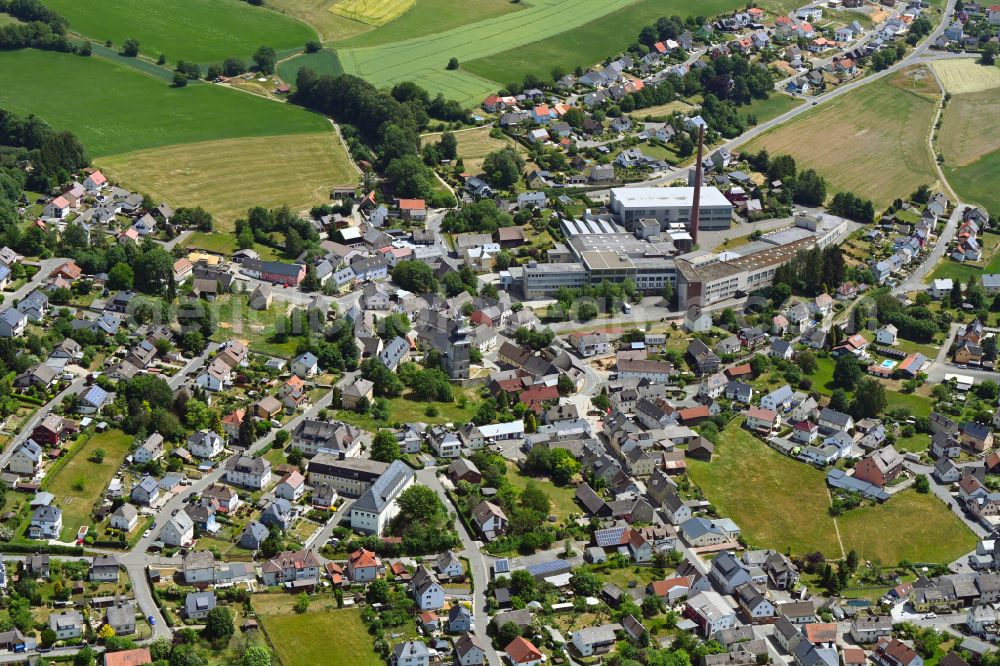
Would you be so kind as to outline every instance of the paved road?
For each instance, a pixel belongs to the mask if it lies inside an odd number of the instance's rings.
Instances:
[[[926,475],[930,483],[930,488],[934,495],[951,508],[954,513],[961,519],[964,524],[980,538],[988,537],[988,532],[981,524],[968,518],[955,496],[950,493],[950,485],[941,485],[933,475],[934,467],[913,463],[907,463],[903,465],[913,473]]]
[[[179,234],[174,238],[161,244],[168,252],[173,249],[177,245],[182,243],[195,232],[191,229],[186,229]]]
[[[963,210],[969,205],[960,202],[956,204],[954,209],[938,239],[922,263],[913,270],[907,278],[892,290],[895,295],[915,291],[923,291],[926,287],[924,280],[928,273],[934,269],[938,262],[944,255],[953,239],[962,218]]]
[[[9,304],[22,299],[35,289],[39,288],[45,284],[53,271],[61,265],[70,260],[66,258],[53,258],[49,259],[44,259],[38,262],[40,268],[34,276],[18,289],[10,293],[3,292],[3,302]]]
[[[85,376],[74,381],[50,401],[38,409],[32,417],[23,425],[6,450],[0,457],[0,470],[6,466],[13,451],[24,441],[29,438],[35,427],[58,405],[70,394],[79,392],[85,384]]]
[[[489,568],[481,549],[481,542],[475,541],[466,529],[462,520],[455,520],[456,528],[462,542],[462,551],[459,553],[469,560],[474,590],[473,599],[473,620],[475,624],[475,634],[486,652],[490,666],[501,666],[500,658],[492,646],[486,631],[488,620],[485,591],[489,581]],[[416,472],[417,481],[435,491],[446,507],[453,507],[437,474],[437,467],[427,467]]]
[[[202,353],[192,359],[179,371],[173,376],[168,379],[167,383],[172,389],[176,390],[182,386],[186,379],[193,375],[196,370],[200,369],[207,359],[211,357],[219,347],[219,343],[212,342],[208,344]]]

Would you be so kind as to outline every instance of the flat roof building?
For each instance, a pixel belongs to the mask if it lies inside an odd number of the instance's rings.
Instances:
[[[661,225],[661,230],[666,230],[671,223],[684,223],[687,227],[691,218],[691,210],[693,205],[694,187],[638,187],[634,188],[615,188],[611,189],[610,207],[617,221],[628,229],[632,229],[638,221],[645,218],[657,220]],[[716,187],[701,187],[700,199],[699,230],[717,230],[731,228],[733,205]]]

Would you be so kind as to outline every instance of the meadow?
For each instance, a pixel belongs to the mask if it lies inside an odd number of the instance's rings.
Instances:
[[[71,130],[80,138],[92,158],[169,145],[240,137],[323,132],[329,129],[330,123],[321,116],[290,105],[282,104],[221,87],[203,84],[177,89],[128,67],[97,58],[27,49],[0,53],[0,106],[24,114],[34,113],[56,128]],[[56,88],[65,103],[53,103],[53,92]]]
[[[299,69],[306,67],[320,73],[338,75],[344,72],[336,52],[328,49],[323,49],[314,53],[308,54],[304,53],[280,62],[276,71],[281,79],[294,87]]]
[[[732,518],[741,528],[743,537],[750,545],[801,554],[819,550],[829,559],[840,559],[849,549],[855,549],[862,559],[877,559],[887,566],[905,558],[915,562],[950,562],[973,548],[976,538],[949,509],[932,494],[922,495],[910,490],[899,493],[884,504],[867,506],[849,511],[836,518],[829,516],[830,498],[823,471],[778,453],[740,427],[742,419],[737,419],[724,430],[712,462],[688,460],[688,474],[722,515]],[[898,525],[908,525],[906,532],[898,529]]]
[[[119,154],[98,159],[95,163],[124,186],[142,190],[159,200],[190,206],[202,206],[214,215],[216,231],[232,231],[235,219],[245,215],[250,204],[273,208],[287,205],[293,210],[302,210],[328,201],[332,185],[353,183],[358,176],[337,134],[330,130],[324,132],[261,137],[251,137],[181,144]],[[261,177],[280,164],[282,170],[294,177]]]
[[[767,446],[741,427],[742,419],[737,419],[724,430],[712,462],[688,459],[688,474],[722,516],[730,517],[741,527],[743,536],[750,545],[801,554],[818,550],[831,559],[843,557],[833,519],[827,512],[830,502],[823,472],[781,454]]]
[[[477,173],[481,171],[485,156],[489,153],[503,148],[507,146],[514,146],[519,153],[526,154],[523,146],[507,138],[499,139],[490,136],[491,127],[483,127],[474,129],[454,132],[457,142],[457,153],[459,158],[463,160],[465,170],[471,173]],[[420,136],[422,144],[435,143],[440,140],[441,133],[432,133]]]
[[[290,595],[282,595],[280,600],[285,602],[268,609],[260,599],[262,595],[255,595],[253,604],[265,633],[272,645],[283,666],[312,666],[316,664],[351,664],[355,666],[382,666],[383,661],[374,650],[371,637],[361,620],[360,608],[333,610],[335,604],[329,597],[327,607],[321,609],[318,602],[311,603],[313,609],[301,614],[290,612],[295,598]],[[265,595],[272,598],[278,595]]]
[[[758,151],[764,147],[772,154],[788,154],[794,157],[800,169],[813,168],[826,178],[831,192],[846,191],[871,199],[878,209],[886,206],[901,192],[911,192],[922,184],[933,185],[937,180],[925,139],[934,116],[938,87],[925,68],[907,70],[847,93],[815,110],[800,115],[742,146],[742,150]]]
[[[1000,180],[1000,148],[963,167],[953,167],[946,164],[943,168],[949,183],[963,202],[980,204],[993,212],[1000,206],[1000,196],[997,191],[996,185]],[[1000,267],[994,265],[996,261],[991,261],[990,266],[993,273]]]
[[[969,279],[978,277],[984,273],[996,273],[1000,271],[1000,235],[990,232],[985,232],[980,236],[980,241],[983,247],[983,262],[958,262],[951,259],[947,256],[943,257],[933,271],[924,279],[928,282],[933,279],[952,279],[967,283]],[[996,178],[994,178],[991,185],[983,193],[988,193],[994,203],[998,200],[994,193]],[[956,181],[961,182],[961,178],[948,174],[949,181],[961,195],[963,190],[955,185]],[[997,160],[995,174],[1000,177],[1000,160]],[[963,201],[978,201],[963,196]],[[964,168],[957,173],[965,173]],[[996,154],[1000,157],[1000,151]]]
[[[587,21],[576,20],[583,12],[573,12],[571,21],[559,30],[529,40],[520,38],[521,34],[530,35],[532,28],[518,32],[518,39],[486,54],[477,56],[475,60],[458,56],[464,70],[501,84],[513,81],[520,81],[528,74],[548,79],[553,66],[570,72],[578,65],[588,67],[622,51],[636,40],[642,28],[654,22],[658,17],[676,14],[684,16],[694,13],[708,17],[740,7],[740,3],[732,0],[703,0],[697,3],[696,10],[685,0],[641,0],[630,4],[607,2],[605,11],[593,16],[587,11]],[[553,27],[560,26],[558,17],[539,17]],[[541,24],[537,29],[541,30],[547,27]]]
[[[976,537],[952,512],[949,508],[932,494],[919,494],[912,490],[906,490],[895,495],[886,503],[849,511],[836,519],[846,547],[855,549],[862,560],[879,560],[885,565],[895,565],[901,560],[924,563],[949,563],[972,550],[976,543]],[[906,526],[905,530],[899,530],[900,526]]]
[[[150,2],[146,0],[47,0],[46,5],[64,16],[69,22],[71,31],[102,43],[110,39],[116,48],[129,37],[139,40],[141,53],[153,57],[164,54],[171,63],[181,59],[203,63],[217,62],[231,56],[249,58],[260,45],[268,45],[278,50],[302,46],[308,41],[316,39],[316,32],[306,24],[291,17],[237,0],[173,0],[169,2]]]
[[[130,448],[132,437],[119,430],[109,430],[95,435],[68,456],[72,456],[54,473],[47,475],[42,485],[43,489],[54,494],[63,513],[63,527],[61,535],[63,540],[72,540],[81,526],[90,524],[93,506],[101,497]],[[105,459],[100,464],[90,459],[99,448],[105,450]]]
[[[660,16],[683,11],[688,5],[682,0],[641,0],[638,4],[631,0],[536,0],[526,9],[433,34],[373,47],[339,49],[338,54],[345,71],[362,76],[378,86],[390,85],[400,81],[411,80],[466,104],[475,103],[495,89],[497,82],[523,77],[519,67],[544,65],[545,75],[556,64],[591,64],[601,58],[613,42],[615,51],[634,40],[642,25]],[[479,71],[447,71],[445,67],[452,56],[464,63],[494,55],[509,50],[520,60],[522,52],[529,54],[527,63],[506,62],[496,79]],[[704,13],[711,14],[713,9],[733,8],[739,4],[733,0],[706,0]],[[543,46],[542,41],[558,43],[554,60],[548,60],[549,54],[532,50]],[[633,5],[639,6],[640,10],[622,14],[616,13]],[[613,22],[615,37],[609,36],[607,26]]]

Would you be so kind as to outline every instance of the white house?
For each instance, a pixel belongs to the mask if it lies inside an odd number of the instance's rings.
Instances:
[[[229,459],[225,465],[226,482],[231,484],[256,490],[262,490],[271,481],[271,462],[263,457],[256,457],[240,455]]]
[[[163,439],[162,435],[154,432],[139,446],[133,454],[133,460],[139,464],[144,464],[160,458],[164,452]]]
[[[876,333],[876,341],[878,344],[891,345],[895,345],[897,341],[897,336],[898,330],[893,324],[886,324],[878,329]]]
[[[306,379],[314,376],[319,373],[318,362],[318,358],[310,352],[305,352],[293,360],[289,368],[293,374],[303,379]]]
[[[692,306],[686,311],[683,324],[683,330],[687,332],[709,332],[712,326],[712,318],[708,313],[703,311],[698,306]]]
[[[299,500],[305,492],[305,479],[301,473],[296,470],[287,473],[279,482],[275,488],[275,495],[293,502]]]
[[[135,507],[129,503],[125,503],[116,510],[112,515],[109,522],[109,526],[114,529],[118,529],[128,532],[134,528],[138,520],[138,513]]]
[[[10,458],[8,467],[10,472],[17,474],[28,476],[34,476],[40,469],[42,457],[42,447],[30,438],[17,447]]]
[[[931,284],[927,289],[927,292],[932,298],[937,299],[943,298],[946,294],[950,294],[953,287],[953,280],[949,278],[950,279],[934,279]]]
[[[587,627],[571,633],[571,641],[579,654],[584,657],[607,653],[616,645],[615,625],[606,624],[596,627]]]
[[[395,460],[361,496],[351,507],[351,526],[354,530],[370,534],[381,535],[390,520],[398,513],[397,497],[414,482],[415,475],[412,469],[400,460]]]
[[[191,542],[194,537],[194,525],[192,520],[188,514],[184,511],[179,511],[169,519],[161,530],[160,535],[160,539],[165,545],[178,547],[183,546]]]
[[[420,565],[412,579],[412,589],[417,606],[421,611],[441,609],[444,605],[444,589],[440,584],[435,574]]]
[[[216,432],[209,430],[202,430],[189,436],[187,440],[187,449],[193,455],[203,459],[211,459],[221,454],[224,449],[224,444],[222,439]]]

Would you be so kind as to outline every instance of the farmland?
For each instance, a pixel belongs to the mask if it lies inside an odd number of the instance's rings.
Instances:
[[[414,0],[338,0],[328,9],[333,13],[346,18],[375,26],[382,26],[400,17],[414,5]]]
[[[823,174],[834,191],[848,191],[871,199],[879,208],[889,204],[900,192],[910,192],[922,184],[933,184],[936,180],[930,154],[924,140],[933,119],[938,87],[925,68],[913,68],[847,93],[816,110],[805,113],[753,140],[742,149],[756,151],[765,148],[772,154],[791,154],[800,168],[813,168]],[[877,162],[879,169],[870,168]]]
[[[145,0],[91,0],[85,3],[74,0],[47,0],[46,5],[68,19],[71,31],[99,42],[111,40],[116,47],[128,38],[139,40],[141,53],[153,57],[164,53],[171,62],[182,59],[203,63],[220,61],[229,56],[249,58],[259,46],[266,44],[278,50],[302,46],[317,35],[309,26],[293,18],[237,0],[174,0],[170,2],[149,2]]]
[[[485,156],[490,153],[512,144],[521,154],[525,152],[522,146],[509,139],[499,139],[491,137],[489,126],[470,130],[460,131],[455,133],[458,157],[463,160],[465,170],[471,173],[477,173],[481,171]],[[423,144],[434,143],[440,140],[440,133],[422,135],[421,139]]]
[[[996,183],[1000,181],[1000,148],[982,157],[971,164],[958,168],[945,165],[944,170],[949,183],[964,202],[975,203],[985,206],[990,210],[996,210],[1000,202],[1000,196],[997,192]]]
[[[995,90],[954,94],[945,111],[939,136],[940,147],[946,164],[959,168],[968,166],[980,158],[1000,148],[1000,98]]]
[[[360,612],[358,608],[334,610],[335,604],[331,598],[327,599],[329,608],[320,607],[318,600],[311,605],[316,609],[300,614],[290,612],[294,597],[282,594],[280,600],[286,602],[267,609],[255,596],[254,605],[258,617],[282,664],[286,666],[310,666],[321,663],[340,664],[354,664],[358,666],[380,666],[383,662],[374,650],[369,634],[361,620]],[[315,640],[322,635],[324,640]]]
[[[156,199],[203,207],[216,217],[216,230],[231,231],[236,218],[245,214],[250,205],[273,207],[287,205],[295,211],[328,201],[331,185],[354,182],[356,174],[343,146],[334,131],[315,133],[229,139],[168,146],[110,156],[97,160],[97,164],[125,186],[147,192]],[[272,169],[275,164],[294,174],[294,178],[260,177]]]
[[[314,53],[301,55],[282,61],[278,66],[278,75],[291,85],[295,84],[298,70],[305,67],[317,72],[335,75],[341,75],[343,71],[340,61],[335,51],[323,49]]]
[[[631,2],[627,0],[539,0],[525,9],[480,21],[473,24],[375,47],[338,49],[338,54],[345,71],[362,76],[380,87],[409,79],[464,103],[474,103],[497,87],[495,82],[521,78],[529,67],[534,71],[542,65],[546,77],[554,65],[590,64],[630,43],[643,25],[664,14],[683,13],[687,5],[681,0]],[[464,63],[491,56],[499,57],[496,64],[474,68],[470,71],[446,71],[445,67],[452,56]],[[698,9],[707,14],[739,5],[732,0],[706,0]],[[621,43],[609,39],[606,28],[609,21],[614,21]],[[556,60],[549,59],[549,43],[554,44]],[[496,55],[513,49],[509,57]],[[633,7],[629,12],[618,12]]]
[[[92,158],[169,145],[239,137],[322,132],[330,128],[327,119],[298,108],[215,86],[200,84],[181,89],[171,88],[163,82],[127,67],[98,58],[27,49],[0,53],[0,106],[25,114],[35,113],[58,129],[70,129],[81,139]],[[56,88],[70,103],[52,104],[52,90]]]
[[[968,59],[952,59],[935,61],[932,65],[945,91],[954,95],[965,93],[979,92],[1000,87],[1000,68],[980,65],[970,58]]]
[[[60,468],[46,477],[43,488],[55,495],[63,512],[63,522],[62,539],[67,540],[74,538],[80,526],[89,524],[94,505],[102,495],[128,451],[133,437],[118,430],[110,430],[95,435],[68,455],[72,456]],[[100,464],[91,459],[98,449],[104,449],[105,459]]]
[[[528,74],[548,79],[554,66],[570,72],[578,65],[589,66],[622,51],[634,42],[642,28],[662,16],[691,14],[691,5],[683,0],[641,0],[632,4],[611,1],[604,4],[604,11],[592,15],[589,8],[567,14],[565,24],[557,17],[539,16],[536,23],[525,23],[526,28],[519,28],[515,44],[507,40],[503,48],[476,55],[476,59],[458,57],[464,69],[483,78],[502,83],[521,80]],[[738,7],[740,3],[730,0],[703,0],[697,4],[697,14],[711,16]],[[532,31],[547,32],[530,39],[522,39],[521,35],[530,36]],[[615,25],[614,32],[609,32],[608,25]],[[560,25],[564,26],[559,30],[549,29]],[[530,10],[522,14],[527,20]]]

